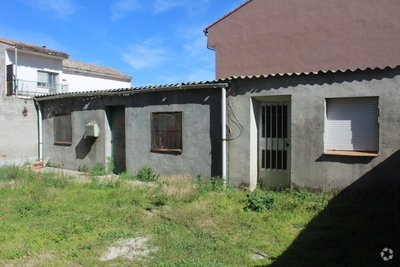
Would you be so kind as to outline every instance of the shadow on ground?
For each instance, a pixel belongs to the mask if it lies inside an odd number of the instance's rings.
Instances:
[[[288,248],[268,266],[299,266],[303,267],[336,266],[400,266],[400,152],[398,151],[390,157],[333,198],[325,209],[316,216],[305,228]],[[382,251],[387,248],[392,250]]]

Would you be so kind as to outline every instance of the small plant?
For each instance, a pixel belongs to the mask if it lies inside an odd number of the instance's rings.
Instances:
[[[245,211],[249,211],[264,212],[270,210],[276,206],[276,196],[271,192],[264,192],[261,190],[257,189],[248,193],[247,194],[247,200],[245,208]]]
[[[106,175],[107,173],[107,171],[105,165],[103,163],[97,162],[93,168],[92,169],[90,173],[92,174],[90,175],[97,176]]]
[[[84,164],[83,166],[79,166],[78,169],[79,172],[88,172],[89,171],[88,166],[87,168]]]
[[[115,168],[115,164],[114,159],[113,157],[108,157],[107,160],[107,169],[108,173],[113,173]]]
[[[153,171],[150,167],[146,166],[145,165],[142,169],[141,168],[137,174],[137,179],[140,181],[148,182],[157,181],[159,177],[159,175],[153,173]]]

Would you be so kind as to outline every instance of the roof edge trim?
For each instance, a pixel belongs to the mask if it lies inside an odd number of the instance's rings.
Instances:
[[[209,28],[210,28],[216,24],[223,20],[227,17],[234,13],[249,3],[253,1],[254,0],[247,0],[247,1],[239,6],[233,10],[226,14],[222,17],[208,26],[204,29],[204,32],[207,32]]]
[[[204,84],[181,84],[166,86],[149,87],[135,88],[119,89],[102,91],[78,92],[68,93],[48,95],[36,96],[33,99],[36,101],[41,101],[57,99],[74,97],[91,96],[103,96],[120,95],[127,96],[140,93],[160,91],[186,90],[195,89],[220,88],[227,88],[229,83],[206,83]]]

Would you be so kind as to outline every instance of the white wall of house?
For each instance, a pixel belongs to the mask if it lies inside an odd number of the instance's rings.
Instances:
[[[17,70],[16,74],[14,68],[14,74],[18,80],[18,85],[19,91],[25,92],[36,93],[40,94],[49,92],[48,88],[42,88],[37,86],[38,76],[38,71],[42,71],[57,74],[56,80],[56,84],[61,84],[62,64],[62,58],[53,57],[40,54],[27,53],[26,51],[17,50]],[[12,64],[16,64],[15,50],[6,50],[6,65]]]
[[[79,91],[77,92],[87,91],[122,88],[130,88],[131,86],[130,81],[124,80],[122,79],[93,74],[92,73],[82,72],[70,70],[65,70],[64,68],[62,83],[68,84],[68,91],[72,92]]]

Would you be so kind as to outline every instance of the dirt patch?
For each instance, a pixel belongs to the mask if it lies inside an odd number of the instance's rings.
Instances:
[[[106,261],[113,260],[117,258],[124,258],[128,259],[143,258],[149,255],[149,253],[159,250],[156,248],[150,248],[147,244],[149,237],[136,237],[138,238],[133,238],[120,240],[116,242],[109,247],[107,252],[103,254],[100,258],[101,261]]]

